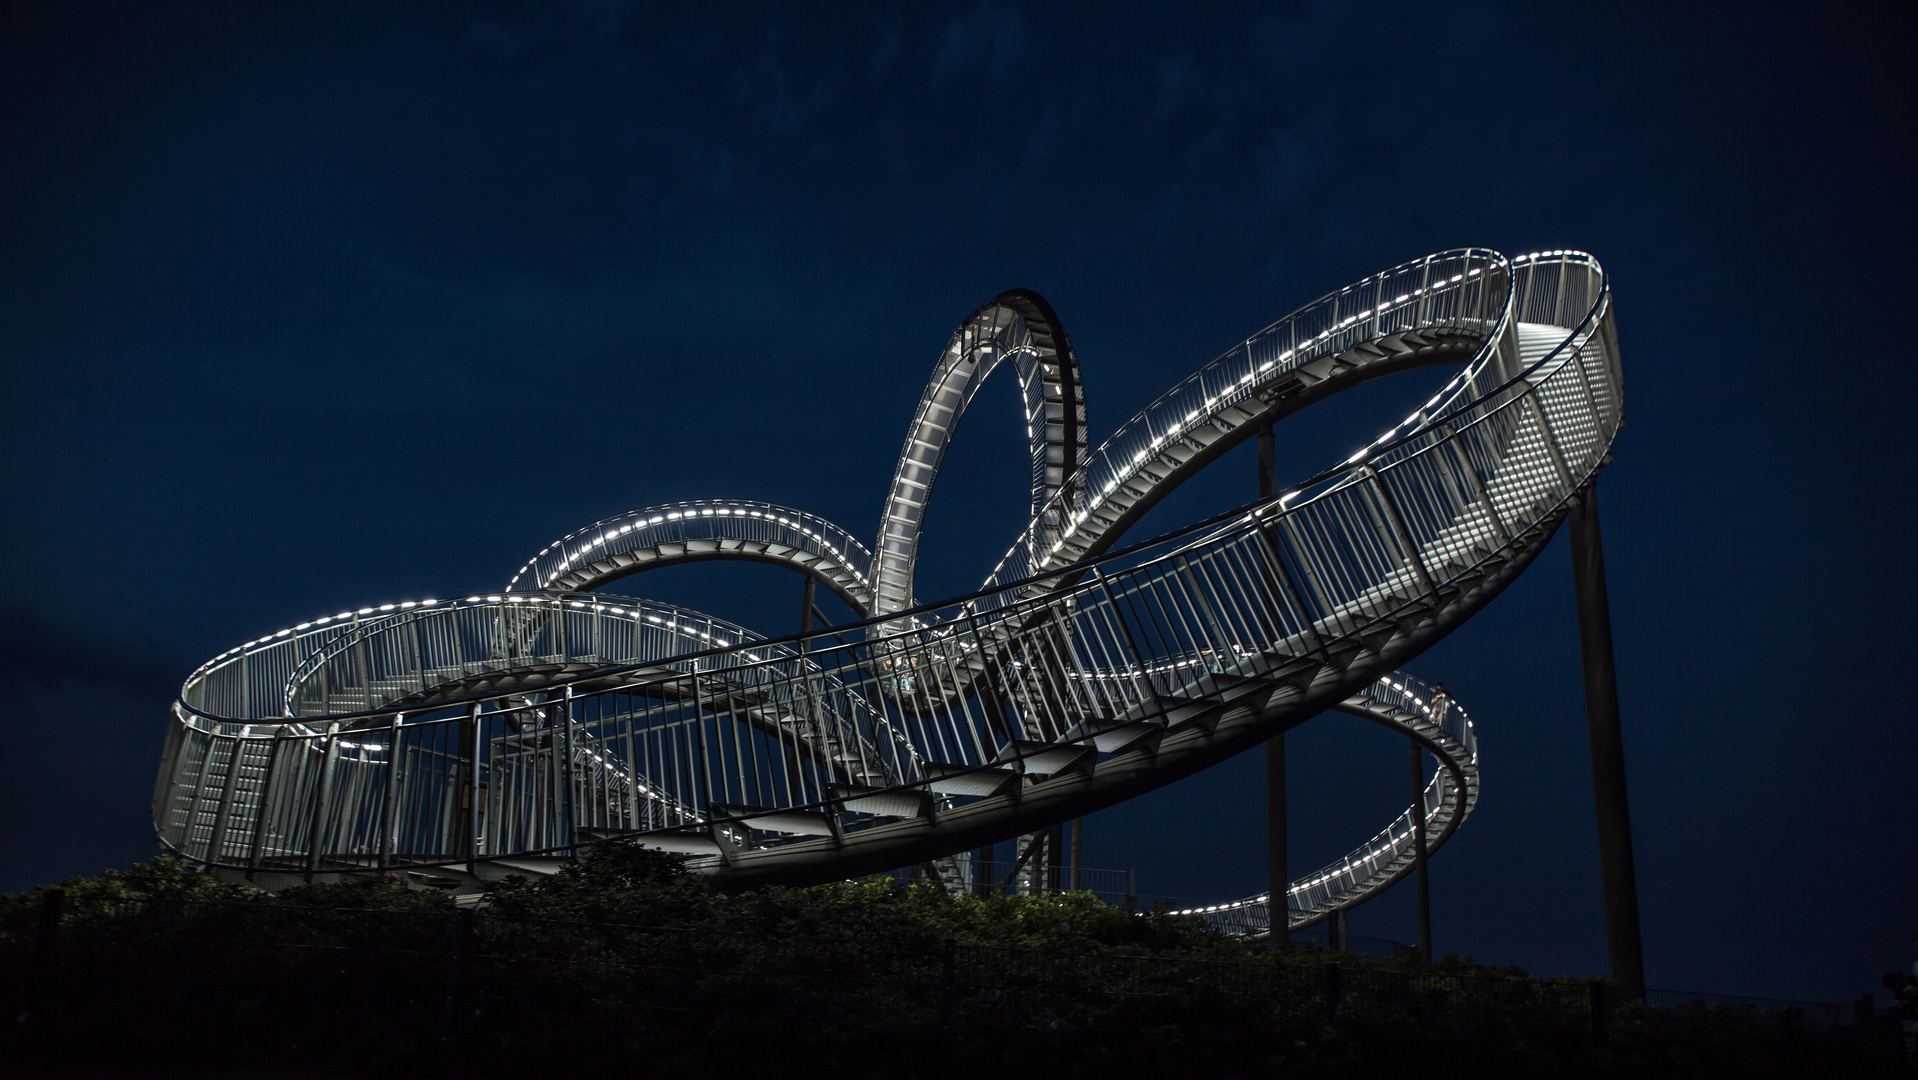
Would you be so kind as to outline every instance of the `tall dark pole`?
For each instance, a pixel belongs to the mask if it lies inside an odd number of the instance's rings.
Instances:
[[[802,635],[810,633],[813,629],[816,594],[816,586],[813,578],[807,575],[803,582],[799,631]],[[796,741],[790,748],[781,752],[788,777],[800,778],[804,771],[800,759],[800,751]],[[802,636],[797,643],[796,652],[803,657],[809,654],[810,640]],[[913,880],[918,880],[919,871],[914,869]],[[781,739],[781,747],[785,745]]]
[[[1422,746],[1414,740],[1410,745],[1410,772],[1412,787],[1412,824],[1414,843],[1416,875],[1418,949],[1421,956],[1429,963],[1432,958],[1431,927],[1429,901],[1428,858],[1426,835],[1425,783]]]
[[[1285,737],[1281,732],[1266,743],[1268,842],[1268,916],[1273,940],[1287,941],[1289,920],[1289,894]],[[1277,495],[1275,442],[1272,425],[1268,422],[1260,430],[1258,437],[1258,482],[1260,499],[1269,499]]]
[[[1070,890],[1075,891],[1081,890],[1083,865],[1082,859],[1083,817],[1076,817],[1071,824],[1070,855]]]
[[[1611,980],[1625,992],[1637,996],[1645,987],[1626,776],[1595,481],[1571,502],[1572,557],[1586,693],[1588,728]]]
[[[816,582],[810,575],[804,579],[802,594],[802,608],[799,629],[800,634],[809,633],[813,628],[813,612],[816,601]],[[808,651],[806,642],[802,640],[798,651],[803,653]]]

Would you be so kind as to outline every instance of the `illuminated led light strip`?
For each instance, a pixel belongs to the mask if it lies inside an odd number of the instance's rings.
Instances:
[[[1093,452],[1075,475],[1084,489],[1091,490],[1090,477],[1104,463],[1115,471],[1083,509],[1065,515],[1066,532],[1048,548],[1032,571],[1043,571],[1057,555],[1080,539],[1080,526],[1110,506],[1112,495],[1136,481],[1147,465],[1161,460],[1161,451],[1218,417],[1224,408],[1247,401],[1260,378],[1278,375],[1278,368],[1296,357],[1315,354],[1313,349],[1336,335],[1371,318],[1390,314],[1483,274],[1483,268],[1472,267],[1433,286],[1420,286],[1387,302],[1346,318],[1240,376],[1225,390],[1207,397],[1203,409],[1194,409],[1150,441],[1122,465],[1112,466],[1116,447],[1138,426],[1149,432],[1163,421],[1156,418],[1155,410],[1187,386],[1203,381],[1206,373],[1242,357],[1250,364],[1255,340],[1277,333],[1289,320],[1305,317],[1331,300],[1364,290],[1396,274],[1403,275],[1430,264],[1431,260],[1422,260],[1384,271],[1318,301],[1255,335],[1191,376],[1125,424]],[[1347,459],[1345,464],[1359,464],[1379,448],[1413,432],[1442,400],[1462,387],[1472,371],[1460,372],[1419,410]],[[987,580],[987,586],[998,581],[1023,549],[1023,541],[1005,554]],[[1497,254],[1474,249],[1463,256],[1498,259]],[[1301,492],[1291,491],[1281,497],[1285,506]]]
[[[459,600],[412,601],[368,607],[316,619],[298,626],[306,629],[336,623],[335,630],[350,628],[353,624],[340,622],[361,615],[398,614],[435,608],[444,616],[466,604],[466,609],[512,605],[548,605],[622,618],[682,637],[694,651],[703,646],[727,648],[757,640],[760,636],[744,628],[712,617],[652,601],[629,601],[632,605],[539,594],[479,594]],[[290,631],[266,636],[226,652],[203,665],[188,682],[231,658],[258,659],[263,653],[247,651],[259,645],[290,645],[299,640]],[[904,758],[916,763],[923,758],[909,742],[899,746],[899,736],[889,721],[881,720],[876,727],[891,739]],[[285,723],[302,735],[315,736],[323,734],[303,721],[288,715],[258,718],[256,722]],[[776,657],[770,650],[747,649],[738,654],[754,662],[792,658],[796,655],[782,648],[782,655]],[[291,702],[302,673],[298,669],[287,683],[285,700]],[[323,662],[338,653],[315,653],[309,660]],[[864,743],[866,737],[855,731],[849,742]],[[674,653],[656,658],[658,662],[671,663]],[[376,634],[386,627],[374,622],[370,627]],[[844,726],[844,719],[833,719],[835,730]],[[877,749],[869,751],[878,759]]]
[[[623,618],[676,635],[691,645],[702,641],[735,651],[724,654],[758,660],[774,653],[774,649],[745,647],[754,636],[740,628],[738,635],[695,613],[678,614],[666,605],[654,607],[643,601],[631,601],[631,607],[595,599],[535,592],[513,593],[510,586],[506,593],[452,600],[411,601],[364,608],[323,617],[252,641],[203,665],[197,675],[218,664],[229,663],[237,652],[249,660],[269,649],[278,664],[287,654],[283,649],[296,650],[318,639],[322,648],[334,648],[347,639],[345,632],[354,627],[376,633],[391,627],[393,615],[416,612],[429,617],[445,616],[461,606],[550,605],[560,610],[590,611],[598,615]],[[665,523],[754,520],[793,531],[812,543],[799,545],[802,551],[831,566],[833,558],[844,564],[855,551],[873,557],[851,543],[842,546],[834,526],[810,515],[759,510],[723,502],[682,505],[658,514],[636,511],[598,523],[547,546],[514,577],[515,583],[530,571],[546,576],[555,558],[560,569],[545,577],[548,582],[603,555],[635,532]],[[1340,319],[1308,341],[1261,362],[1251,354],[1261,336],[1245,339],[1240,356],[1227,354],[1237,364],[1241,355],[1249,370],[1234,375],[1224,389],[1205,392],[1200,409],[1189,407],[1191,379],[1176,389],[1181,415],[1170,426],[1146,413],[1129,435],[1149,437],[1149,443],[1135,460],[1144,461],[1163,448],[1185,437],[1193,423],[1209,421],[1228,405],[1240,402],[1261,377],[1283,363],[1302,362],[1308,350],[1347,328],[1395,312],[1406,305],[1487,273],[1487,267],[1464,267],[1464,272],[1427,288],[1366,297],[1367,309]],[[1442,771],[1427,788],[1426,795],[1437,789],[1440,807],[1430,813],[1449,830],[1469,812],[1476,797],[1476,746],[1472,720],[1453,704],[1441,711],[1423,683],[1395,675],[1386,677],[1362,691],[1374,701],[1401,711],[1384,718],[1438,739],[1456,761],[1461,753],[1470,755],[1472,783],[1447,787]],[[1293,890],[1327,888],[1343,880],[1348,888],[1365,887],[1363,878],[1353,885],[1354,876],[1373,875],[1403,856],[1403,846],[1412,836],[1405,816],[1336,866],[1292,885]],[[1195,669],[1229,663],[1255,652],[1233,643],[1220,642],[1215,655],[1193,655],[1153,658],[1151,662],[1085,671],[1069,670],[1055,673],[1064,679],[1110,681],[1144,676],[1188,678]],[[930,637],[935,647],[924,656],[935,662],[941,658],[975,653],[982,647],[997,649],[1007,642],[1015,643],[1020,632],[1016,622],[1007,622],[991,632],[1000,636],[978,644],[951,637],[959,631],[950,625],[935,627]],[[1392,442],[1395,435],[1428,422],[1431,409],[1464,384],[1468,374],[1461,372],[1420,409],[1388,431],[1388,435],[1368,445],[1366,453]],[[618,773],[619,763],[599,753],[589,741],[575,758],[587,767],[598,766]],[[1065,517],[1072,531],[1109,505],[1104,498]],[[364,754],[377,754],[382,749],[377,743],[334,742],[329,744]],[[291,718],[282,721],[286,730],[307,735],[319,734],[313,725]],[[1530,465],[1514,471],[1522,490],[1534,490],[1542,481],[1529,476]],[[775,714],[771,719],[782,729],[794,729],[807,722],[792,714]],[[902,738],[883,717],[884,704],[878,711],[862,704],[874,725],[884,723],[894,739]],[[508,620],[521,625],[514,633],[544,633],[543,620]],[[1216,914],[1252,904],[1254,900],[1187,910]],[[1349,297],[1363,287],[1385,281],[1392,270],[1336,294]],[[1520,465],[1544,454],[1543,446],[1529,444]],[[1560,253],[1534,253],[1512,262],[1528,264]],[[1007,670],[1044,670],[1044,665],[1030,666],[1024,661],[1013,661]],[[650,789],[629,775],[629,791],[651,794]],[[1600,431],[1590,417],[1578,417],[1588,433]],[[846,565],[846,577],[866,581],[868,576]],[[211,717],[185,718],[188,724],[225,722]],[[1282,506],[1304,492],[1297,488],[1279,498]],[[846,719],[833,716],[834,731],[845,731]],[[903,739],[904,751],[918,757],[910,739]],[[1092,469],[1089,462],[1074,474],[1087,477]],[[1100,448],[1113,447],[1120,441],[1117,435]],[[1063,607],[1070,612],[1074,600],[1068,596]],[[1224,536],[1235,526],[1223,526],[1217,535]],[[1398,333],[1396,328],[1380,327],[1380,332]],[[1123,480],[1127,485],[1139,479],[1136,474]],[[1118,488],[1120,480],[1107,486],[1108,493]],[[1388,289],[1378,286],[1373,293],[1384,294]],[[1577,340],[1589,340],[1582,330]],[[696,537],[674,537],[670,542]]]
[[[312,619],[230,648],[196,668],[186,681],[190,684],[230,659],[243,656],[249,659],[259,655],[253,651],[263,646],[294,643],[301,633],[335,624],[335,630],[350,628],[352,618],[438,610],[451,611],[462,605],[472,607],[509,604],[561,604],[561,598],[535,594],[492,594],[468,596],[463,599],[408,601],[366,607]],[[682,623],[680,619],[695,614],[667,605],[656,605],[678,614],[666,620],[639,607],[628,608],[617,604],[573,599],[564,602],[573,609],[622,616],[635,621],[643,620],[656,626],[723,647],[755,640],[760,637],[743,627],[725,623],[733,637],[718,636]],[[716,627],[724,621],[698,614],[696,618]],[[754,660],[764,659],[756,654],[751,654]]]
[[[772,504],[740,501],[731,503],[675,503],[635,510],[599,521],[546,546],[514,574],[508,585],[509,591],[548,554],[559,548],[563,557],[544,575],[539,587],[549,587],[563,575],[589,563],[621,538],[646,528],[679,522],[734,518],[764,522],[792,530],[816,544],[816,551],[801,544],[801,550],[830,557],[832,567],[870,590],[871,578],[856,563],[862,559],[870,566],[872,556],[851,535],[821,519]],[[722,535],[709,538],[753,543],[776,542],[741,536],[731,537]],[[693,538],[662,538],[654,543],[681,543]],[[569,551],[567,546],[577,537],[587,538]],[[615,528],[613,522],[632,517]]]
[[[1448,757],[1456,761],[1463,755],[1467,790],[1445,783],[1451,772],[1442,765],[1420,797],[1437,790],[1440,806],[1427,814],[1428,856],[1470,813],[1476,800],[1478,754],[1470,716],[1450,696],[1443,724],[1435,717],[1432,704],[1406,683],[1412,680],[1401,671],[1380,677],[1361,695],[1389,708],[1403,705],[1377,696],[1384,689],[1412,704],[1427,720],[1440,725],[1434,729],[1421,729],[1426,736],[1439,736]],[[1315,906],[1331,911],[1350,906],[1376,890],[1378,875],[1409,855],[1416,846],[1410,808],[1388,828],[1339,861],[1288,884],[1288,897],[1299,896],[1343,879],[1351,883]],[[1176,914],[1202,916],[1230,912],[1246,912],[1262,906],[1266,908],[1268,926],[1271,921],[1270,893],[1262,893],[1242,900],[1177,910]],[[1455,714],[1460,734],[1454,737],[1446,731]],[[1313,911],[1288,904],[1287,911]],[[1402,830],[1396,822],[1407,822]]]

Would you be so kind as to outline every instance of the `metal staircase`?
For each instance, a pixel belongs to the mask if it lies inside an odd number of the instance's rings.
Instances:
[[[1606,277],[1591,256],[1563,251],[1508,258],[1465,248],[1395,267],[1323,298],[1236,344],[1088,450],[1078,362],[1054,313],[1032,292],[1006,293],[973,312],[947,345],[916,411],[872,551],[824,519],[767,503],[725,499],[642,508],[579,529],[534,556],[500,594],[383,605],[302,623],[217,656],[190,676],[173,711],[153,807],[161,842],[182,855],[265,884],[389,869],[470,884],[553,867],[585,838],[614,835],[689,855],[695,868],[742,882],[806,883],[918,865],[965,889],[976,847],[1034,833],[1193,774],[1328,709],[1355,715],[1417,739],[1438,763],[1421,802],[1349,855],[1292,883],[1284,922],[1300,929],[1385,887],[1410,868],[1421,821],[1427,850],[1442,844],[1473,809],[1480,784],[1474,729],[1456,701],[1398,667],[1464,622],[1528,565],[1608,458],[1621,418],[1622,385]],[[980,383],[1004,360],[1019,376],[1033,457],[1031,520],[979,593],[921,607],[911,599],[919,530],[942,457]],[[1277,495],[1126,548],[1122,534],[1159,499],[1262,426],[1369,379],[1442,363],[1457,369],[1435,396],[1356,455]],[[687,609],[593,591],[617,577],[712,558],[775,562],[828,587],[863,619],[776,640]],[[1264,895],[1195,912],[1234,930],[1265,929],[1272,904]]]

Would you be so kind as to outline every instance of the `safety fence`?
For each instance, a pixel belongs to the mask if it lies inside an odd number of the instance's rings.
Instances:
[[[621,558],[721,541],[795,552],[830,583],[859,563],[851,536],[766,508],[699,504],[593,529],[536,557],[532,573],[558,590],[388,604],[313,618],[228,650],[193,673],[176,706],[155,789],[155,826],[168,849],[210,866],[314,880],[324,875],[572,854],[581,834],[622,830],[731,874],[807,882],[953,854],[926,818],[982,805],[973,819],[1016,816],[1026,786],[1089,785],[1059,800],[1058,819],[1116,801],[1126,772],[1175,774],[1241,735],[1213,736],[1222,717],[1273,728],[1357,697],[1412,685],[1379,658],[1465,618],[1524,566],[1605,459],[1622,418],[1622,385],[1605,275],[1591,257],[1561,250],[1512,260],[1475,248],[1415,261],[1308,305],[1186,380],[1087,459],[1085,516],[1055,515],[1070,534],[1018,549],[1038,556],[979,594],[770,642],[701,615],[643,601],[563,591],[565,576],[622,545]],[[1252,433],[1261,395],[1310,395],[1339,372],[1441,361],[1466,366],[1427,406],[1337,466],[1272,498],[1084,562],[1186,470]],[[1292,890],[1300,923],[1382,888],[1409,863],[1419,835],[1435,847],[1471,807],[1469,728],[1461,712],[1420,692],[1403,725],[1453,766],[1434,778],[1424,833],[1408,820]]]

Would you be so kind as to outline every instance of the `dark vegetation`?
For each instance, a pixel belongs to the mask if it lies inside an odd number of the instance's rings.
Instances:
[[[372,877],[263,895],[167,859],[0,898],[0,987],[7,1024],[0,1060],[44,1076],[533,1075],[611,1067],[667,1076],[790,1075],[937,1077],[1033,1070],[1056,1076],[1270,1076],[1417,1072],[1420,1076],[1759,1077],[1906,1075],[1895,1032],[1874,1023],[1826,1028],[1797,1015],[1722,1008],[1653,1009],[1611,999],[1595,1019],[1591,984],[1448,958],[1374,960],[1301,947],[1267,950],[1164,912],[1136,915],[1083,894],[1024,898],[951,897],[931,886],[903,887],[887,879],[729,894],[663,855],[607,844],[552,879],[502,881],[482,911],[459,910],[448,896]]]

